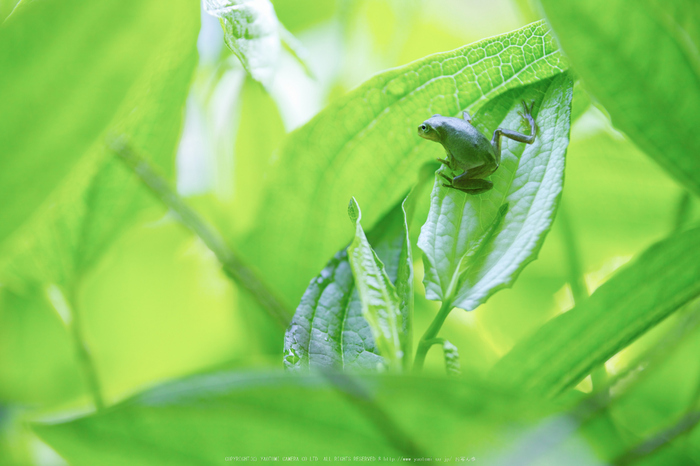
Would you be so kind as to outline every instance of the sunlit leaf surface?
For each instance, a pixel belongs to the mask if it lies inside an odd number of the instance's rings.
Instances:
[[[229,48],[234,52],[250,75],[256,80],[267,86],[271,85],[277,70],[283,43],[301,63],[305,52],[296,39],[279,23],[272,3],[268,0],[203,0],[203,6],[208,13],[220,19],[224,32],[224,39]]]
[[[347,250],[344,248],[333,257],[319,275],[311,281],[303,297],[285,337],[285,367],[294,370],[309,368],[321,369],[338,368],[371,371],[385,368],[385,361],[376,345],[372,329],[363,315],[363,305],[355,285]],[[402,202],[389,212],[367,236],[364,247],[372,247],[392,285],[396,285],[400,326],[395,329],[401,336],[401,345],[398,349],[407,355],[410,349],[406,346],[410,334],[408,330],[413,295],[412,271],[404,210]]]
[[[417,125],[432,114],[456,115],[465,109],[475,112],[491,99],[512,89],[561,74],[569,67],[544,24],[540,22],[510,33],[492,38],[449,52],[433,55],[401,67],[379,74],[332,104],[311,121],[288,138],[269,172],[269,188],[254,230],[245,242],[245,254],[290,302],[296,302],[309,280],[331,255],[350,240],[345,224],[345,207],[349,198],[354,195],[363,207],[365,225],[369,228],[404,195],[415,182],[421,165],[441,154],[439,149],[416,134]]]
[[[572,84],[570,77],[566,74],[510,91],[492,100],[473,116],[474,122],[482,131],[491,133],[497,127],[508,128],[527,133],[530,127],[520,118],[521,101],[536,103],[533,112],[539,130],[534,144],[528,145],[503,138],[501,166],[490,178],[494,184],[493,189],[480,195],[471,195],[443,186],[443,178],[436,176],[428,219],[422,229],[419,244],[425,255],[426,272],[425,276],[426,296],[430,299],[450,302],[452,306],[472,311],[497,290],[512,285],[519,272],[535,258],[551,226],[562,189],[564,173],[564,158],[569,139]],[[500,209],[507,204],[508,210],[495,232],[489,233]]]
[[[508,383],[513,383],[525,390],[552,396],[578,383],[598,365],[603,363],[690,300],[700,295],[700,229],[696,228],[673,236],[653,246],[600,287],[587,301],[547,323],[530,337],[520,343],[500,361],[494,370],[495,377]]]
[[[172,72],[173,61],[192,60],[191,52],[182,50],[182,55],[166,58],[169,49],[185,40],[191,48],[192,32],[198,23],[196,5],[186,1],[175,1],[167,8],[155,1],[115,1],[85,2],[74,0],[55,0],[38,2],[23,2],[0,27],[0,143],[3,152],[0,158],[0,242],[19,228],[78,165],[93,144],[121,111],[123,117],[139,105],[131,100],[140,80],[147,79],[155,66],[162,74]],[[173,35],[177,32],[183,35],[180,39]]]
[[[582,2],[571,0],[541,0],[544,10],[556,33],[564,50],[589,91],[603,104],[611,116],[613,124],[624,132],[677,180],[694,193],[700,194],[700,157],[687,155],[700,153],[700,134],[697,130],[700,124],[700,3],[693,0],[660,1],[656,0],[598,0]]]
[[[380,353],[385,359],[391,369],[398,370],[402,364],[403,353],[402,319],[398,294],[396,288],[387,275],[384,265],[372,248],[361,225],[361,212],[356,200],[352,197],[348,211],[349,215],[356,228],[355,237],[348,248],[348,256],[362,308],[362,314],[372,330],[374,338]]]

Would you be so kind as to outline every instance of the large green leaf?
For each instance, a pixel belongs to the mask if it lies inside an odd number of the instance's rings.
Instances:
[[[328,263],[318,276],[311,280],[285,336],[285,368],[293,370],[310,368],[321,369],[354,369],[372,372],[385,367],[385,360],[381,357],[371,328],[363,315],[363,305],[355,285],[347,250],[343,248]],[[397,288],[401,318],[402,351],[406,362],[410,356],[409,339],[413,293],[412,265],[404,202],[393,208],[366,236],[382,264],[390,281]]]
[[[579,382],[597,366],[603,363],[687,302],[700,294],[700,229],[696,228],[673,236],[653,246],[596,290],[592,296],[582,304],[547,323],[530,337],[516,345],[494,368],[494,377],[525,390],[551,396],[558,394]]]
[[[415,181],[422,164],[440,155],[440,148],[416,135],[417,125],[432,114],[455,115],[468,108],[473,113],[493,98],[509,90],[562,73],[568,66],[544,24],[539,22],[515,31],[451,51],[429,56],[405,66],[381,73],[330,105],[310,122],[288,137],[268,175],[268,192],[259,214],[257,225],[241,249],[289,302],[296,302],[309,280],[332,254],[349,241],[344,214],[347,201],[353,195],[363,207],[365,225],[369,228],[404,195]]]
[[[156,63],[162,64],[161,55],[173,39],[173,31],[182,26],[185,37],[191,38],[189,26],[198,22],[191,2],[182,0],[164,7],[160,2],[135,0],[87,2],[76,0],[48,0],[22,3],[0,27],[0,125],[0,148],[0,197],[3,207],[0,211],[0,242],[17,229],[67,176],[113,118],[138,79]],[[131,101],[131,110],[137,109],[139,103]]]
[[[520,271],[530,262],[535,259],[553,220],[563,184],[565,154],[569,139],[570,116],[573,83],[567,73],[531,85],[510,91],[490,101],[473,117],[480,130],[492,131],[498,127],[527,130],[518,113],[522,100],[535,102],[533,113],[539,129],[534,144],[530,145],[503,139],[501,166],[491,178],[494,188],[480,195],[469,195],[458,190],[444,187],[442,178],[436,176],[428,219],[421,231],[418,243],[424,254],[426,295],[429,299],[445,301],[468,311],[473,310],[499,289],[512,285]],[[499,209],[506,204],[510,207],[494,233],[490,231],[499,215]]]
[[[69,338],[57,314],[48,305],[45,294],[48,285],[59,285],[67,296],[79,296],[75,286],[84,279],[88,270],[102,257],[110,245],[136,220],[141,209],[153,203],[152,196],[127,167],[105,147],[105,141],[98,137],[50,196],[49,200],[4,243],[0,253],[0,280],[7,289],[0,303],[0,326],[5,349],[0,352],[0,392],[17,401],[36,403],[48,402],[74,395],[80,378],[55,375],[75,373],[75,358]],[[186,0],[169,3],[168,17],[169,25],[154,44],[157,57],[152,58],[126,93],[116,114],[108,124],[106,132],[127,135],[164,174],[173,174],[175,152],[183,117],[183,109],[196,59],[196,40],[199,28],[198,6]],[[163,215],[161,209],[150,211],[150,217]],[[46,338],[55,342],[49,345],[40,343]],[[96,309],[84,308],[88,315]]]
[[[101,413],[58,424],[33,425],[43,439],[73,465],[182,465],[223,463],[227,457],[277,457],[278,462],[284,457],[343,457],[351,463],[356,456],[391,457],[404,456],[477,457],[488,448],[497,448],[504,439],[537,415],[537,405],[526,403],[517,397],[471,381],[377,376],[351,380],[341,377],[327,378],[275,373],[217,373],[173,382],[141,394]]]
[[[45,283],[67,284],[73,281],[97,260],[107,247],[130,223],[140,209],[152,202],[151,196],[139,181],[107,147],[107,141],[98,139],[83,155],[81,160],[67,175],[56,191],[51,196],[51,201],[36,212],[32,218],[9,239],[1,250],[0,263],[0,276],[6,282],[18,286],[29,280]],[[125,95],[115,116],[108,126],[108,131],[113,134],[126,135],[165,174],[172,175],[174,168],[174,157],[183,117],[183,108],[196,59],[196,41],[199,25],[196,9],[186,0],[170,3],[169,14],[170,27],[162,31],[156,46],[157,57],[150,61]]]
[[[696,130],[700,125],[700,37],[700,3],[694,0],[596,0],[583,2],[574,0],[541,0],[545,12],[554,29],[563,49],[591,93],[605,106],[614,123],[673,176],[693,192],[700,195],[700,133]]]

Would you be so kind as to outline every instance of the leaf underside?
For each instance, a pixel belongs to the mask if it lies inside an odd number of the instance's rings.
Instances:
[[[522,269],[535,258],[553,221],[563,185],[565,154],[569,139],[570,117],[573,82],[567,73],[524,87],[512,90],[490,101],[473,116],[473,122],[483,133],[488,134],[498,127],[511,129],[527,134],[529,127],[517,113],[521,108],[521,101],[534,102],[533,115],[536,119],[538,133],[534,143],[529,145],[503,138],[501,166],[489,179],[495,184],[492,190],[479,195],[471,195],[443,186],[442,178],[437,176],[431,197],[431,207],[427,222],[422,228],[418,244],[424,253],[426,297],[432,300],[450,301],[451,305],[470,311],[474,309],[498,290],[512,285]],[[487,244],[480,245],[478,254],[472,249],[484,238],[501,208],[507,204],[509,210]]]
[[[561,74],[568,66],[543,22],[538,22],[508,34],[488,39],[448,52],[437,54],[375,76],[325,109],[311,121],[288,137],[268,174],[269,188],[255,226],[241,249],[289,302],[295,303],[310,280],[330,257],[351,239],[346,228],[345,207],[348,199],[354,195],[363,207],[364,224],[370,229],[414,185],[422,164],[442,154],[435,144],[420,138],[416,133],[417,126],[432,114],[457,115],[466,109],[475,112],[493,98],[510,90]]]
[[[370,327],[362,312],[362,304],[356,287],[345,247],[335,255],[317,277],[312,280],[303,296],[285,336],[284,365],[289,370],[322,369],[339,368],[363,371],[374,371],[385,368],[385,361],[380,354]],[[406,252],[407,236],[404,210],[400,203],[366,236],[384,266],[390,281],[398,285],[412,276],[412,266]],[[399,286],[403,326],[401,333],[406,334],[405,326],[409,320],[409,301],[412,297],[412,284]]]

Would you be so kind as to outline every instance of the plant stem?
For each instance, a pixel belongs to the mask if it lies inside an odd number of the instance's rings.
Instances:
[[[559,213],[559,218],[562,229],[562,234],[568,265],[569,281],[575,305],[580,305],[589,298],[589,293],[585,281],[578,248],[577,240],[569,219],[568,212],[562,202]],[[607,384],[608,375],[604,362],[591,372],[592,391],[602,390]]]
[[[674,221],[674,226],[673,231],[676,232],[681,230],[684,226],[690,215],[692,208],[692,199],[689,191],[685,190],[682,194],[679,200]]]
[[[672,442],[689,433],[700,423],[700,412],[694,411],[687,414],[671,427],[652,436],[636,446],[620,455],[610,463],[619,466],[640,462],[643,459],[648,457],[662,449],[668,447]]]
[[[575,304],[581,304],[589,297],[581,264],[577,241],[570,222],[567,211],[562,203],[558,213],[567,261],[568,268],[569,282]]]
[[[72,336],[80,363],[97,411],[104,409],[105,403],[102,394],[101,386],[95,364],[84,336],[81,311],[79,310],[75,293],[72,293],[70,305],[72,312],[72,322],[69,326],[69,330]]]
[[[124,138],[120,138],[111,144],[112,150],[124,161],[126,165],[136,173],[144,184],[169,208],[179,216],[181,222],[204,242],[207,247],[213,252],[221,264],[226,275],[237,283],[250,294],[278,325],[285,329],[289,325],[291,318],[291,313],[256,274],[234,254],[216,230],[208,224],[192,209],[185,202],[169,185],[167,181],[156,172],[145,159],[136,154],[129,144]]]
[[[51,303],[58,313],[63,319],[74,346],[77,358],[86,382],[88,390],[92,397],[95,407],[97,411],[104,409],[105,405],[101,390],[99,379],[93,359],[83,333],[82,324],[82,317],[78,308],[76,291],[78,286],[76,283],[71,286],[72,290],[67,297],[59,287],[55,285],[50,286],[48,290],[48,296]]]
[[[418,344],[414,364],[414,372],[419,372],[422,370],[427,352],[433,344],[439,343],[442,341],[436,338],[444,322],[451,311],[452,310],[451,299],[450,299],[443,302],[439,311],[435,318],[422,337]]]

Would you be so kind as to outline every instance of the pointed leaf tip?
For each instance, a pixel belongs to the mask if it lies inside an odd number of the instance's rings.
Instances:
[[[351,197],[348,206],[348,214],[353,224],[357,224],[361,218],[361,211],[359,205],[354,197]]]

